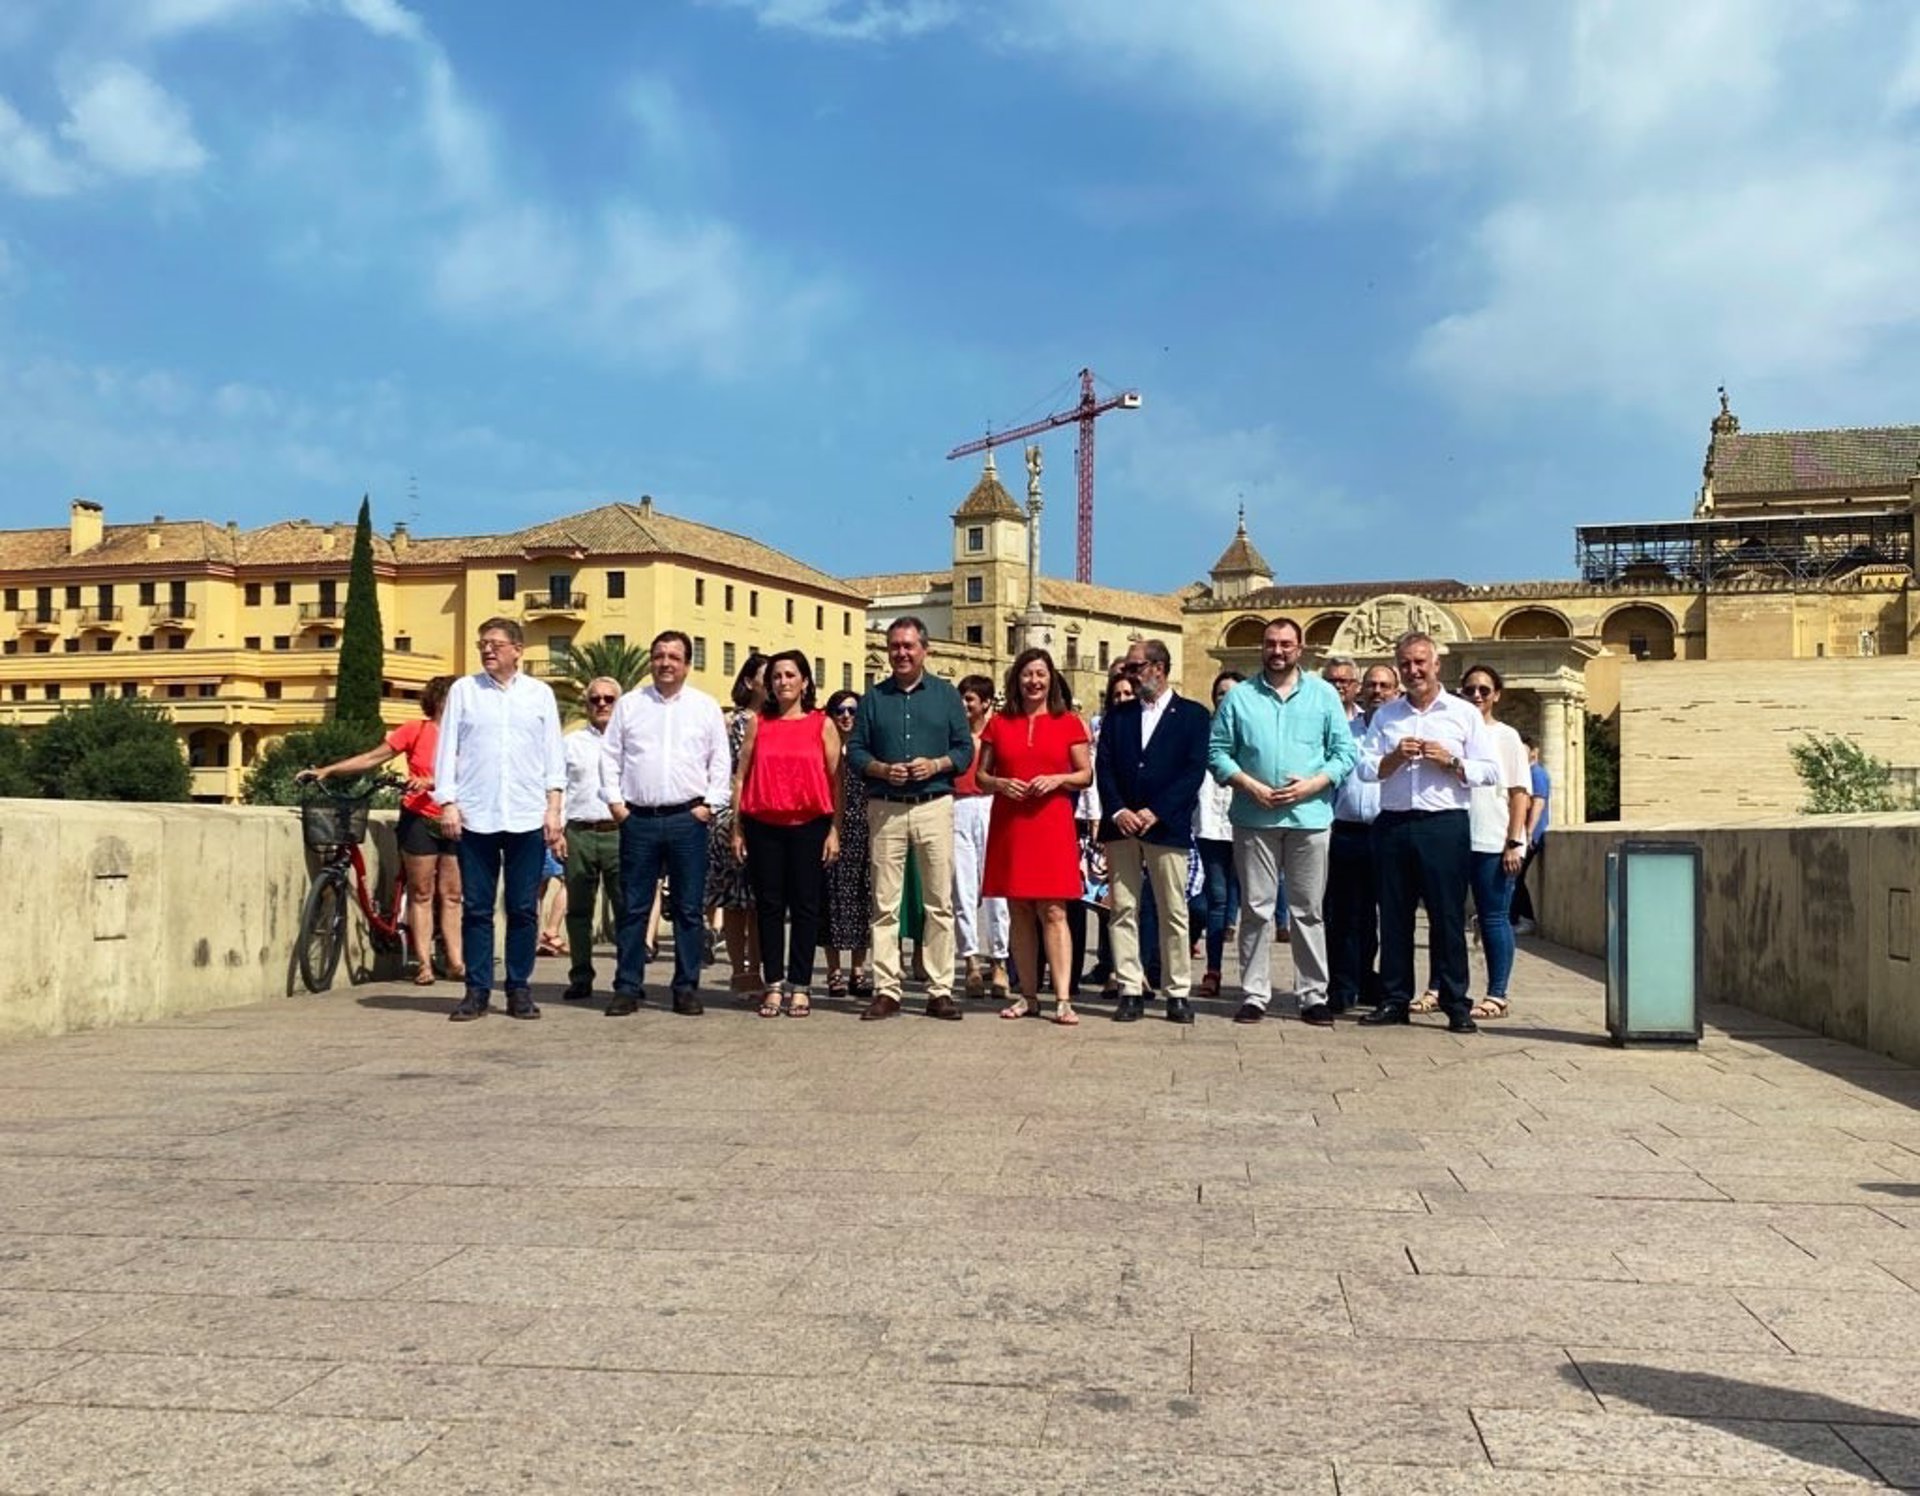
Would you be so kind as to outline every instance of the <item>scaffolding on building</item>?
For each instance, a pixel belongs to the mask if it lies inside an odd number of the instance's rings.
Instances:
[[[1707,584],[1736,581],[1830,582],[1865,568],[1913,568],[1915,518],[1906,510],[1876,510],[1858,514],[1701,520],[1581,526],[1576,528],[1576,559],[1582,581],[1599,585]]]

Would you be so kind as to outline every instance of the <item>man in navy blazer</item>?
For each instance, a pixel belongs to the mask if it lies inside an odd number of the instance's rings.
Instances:
[[[1175,694],[1169,683],[1171,656],[1163,641],[1152,639],[1131,644],[1123,666],[1137,693],[1134,701],[1116,706],[1102,721],[1095,766],[1101,816],[1097,834],[1108,855],[1112,904],[1110,935],[1120,993],[1114,1021],[1137,1021],[1145,1009],[1145,978],[1140,958],[1140,908],[1144,888],[1151,888],[1158,915],[1162,976],[1168,995],[1166,1018],[1177,1023],[1193,1023],[1187,885],[1194,809],[1207,765],[1211,717],[1203,705]]]

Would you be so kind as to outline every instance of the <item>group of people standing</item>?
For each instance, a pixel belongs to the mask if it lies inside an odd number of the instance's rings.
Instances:
[[[1217,679],[1212,709],[1173,690],[1166,646],[1139,640],[1114,667],[1102,714],[1084,723],[1048,651],[1020,653],[1000,687],[978,675],[954,685],[928,672],[925,624],[905,616],[887,630],[888,675],[862,695],[840,690],[820,705],[809,659],[792,649],[750,661],[736,685],[733,717],[687,680],[692,641],[674,629],[651,641],[651,678],[633,691],[598,679],[582,693],[586,724],[563,738],[552,688],[519,668],[525,640],[515,619],[491,618],[479,629],[480,672],[451,681],[434,716],[429,765],[416,732],[361,758],[411,750],[409,790],[434,812],[404,815],[408,854],[456,863],[461,911],[458,1022],[485,1016],[492,1002],[495,897],[504,881],[506,1014],[537,1019],[531,993],[541,868],[549,852],[567,864],[570,1002],[594,998],[593,928],[603,894],[616,910],[616,961],[606,1015],[631,1015],[647,997],[648,918],[661,891],[673,935],[667,998],[674,1013],[697,1015],[709,916],[734,909],[735,980],[764,1017],[811,1015],[817,953],[825,949],[828,994],[863,998],[865,1022],[901,1012],[903,930],[915,931],[929,1017],[957,1021],[960,960],[968,992],[1008,998],[1003,1018],[1042,1014],[1071,1027],[1091,863],[1103,862],[1116,1021],[1137,1021],[1157,994],[1170,1021],[1193,1022],[1193,957],[1205,953],[1199,996],[1216,996],[1235,890],[1244,1024],[1262,1020],[1272,1002],[1271,947],[1279,920],[1290,930],[1299,1018],[1323,1026],[1345,1007],[1373,1004],[1363,1023],[1404,1023],[1411,1012],[1440,1007],[1456,1032],[1505,1013],[1513,944],[1507,904],[1545,819],[1546,794],[1518,737],[1495,717],[1502,681],[1489,666],[1470,667],[1458,696],[1441,687],[1435,641],[1414,633],[1397,642],[1394,669],[1333,659],[1319,677],[1301,668],[1302,630],[1284,617],[1266,627],[1258,675]],[[1469,1002],[1464,908],[1471,888],[1489,966],[1485,997]],[[1425,904],[1431,937],[1427,990],[1414,994],[1414,913]]]

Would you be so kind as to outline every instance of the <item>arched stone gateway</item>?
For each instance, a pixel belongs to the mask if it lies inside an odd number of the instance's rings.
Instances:
[[[1335,653],[1363,656],[1390,655],[1397,638],[1410,631],[1426,632],[1444,646],[1463,642],[1472,636],[1458,618],[1445,608],[1427,598],[1406,594],[1383,594],[1370,598],[1350,611],[1333,636],[1330,648]]]

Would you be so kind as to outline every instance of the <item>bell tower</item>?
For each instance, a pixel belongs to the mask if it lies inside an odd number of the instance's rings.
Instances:
[[[1007,628],[1027,606],[1029,518],[999,480],[993,452],[989,449],[979,480],[953,514],[953,626],[956,640],[987,646],[999,664],[1008,660]]]

